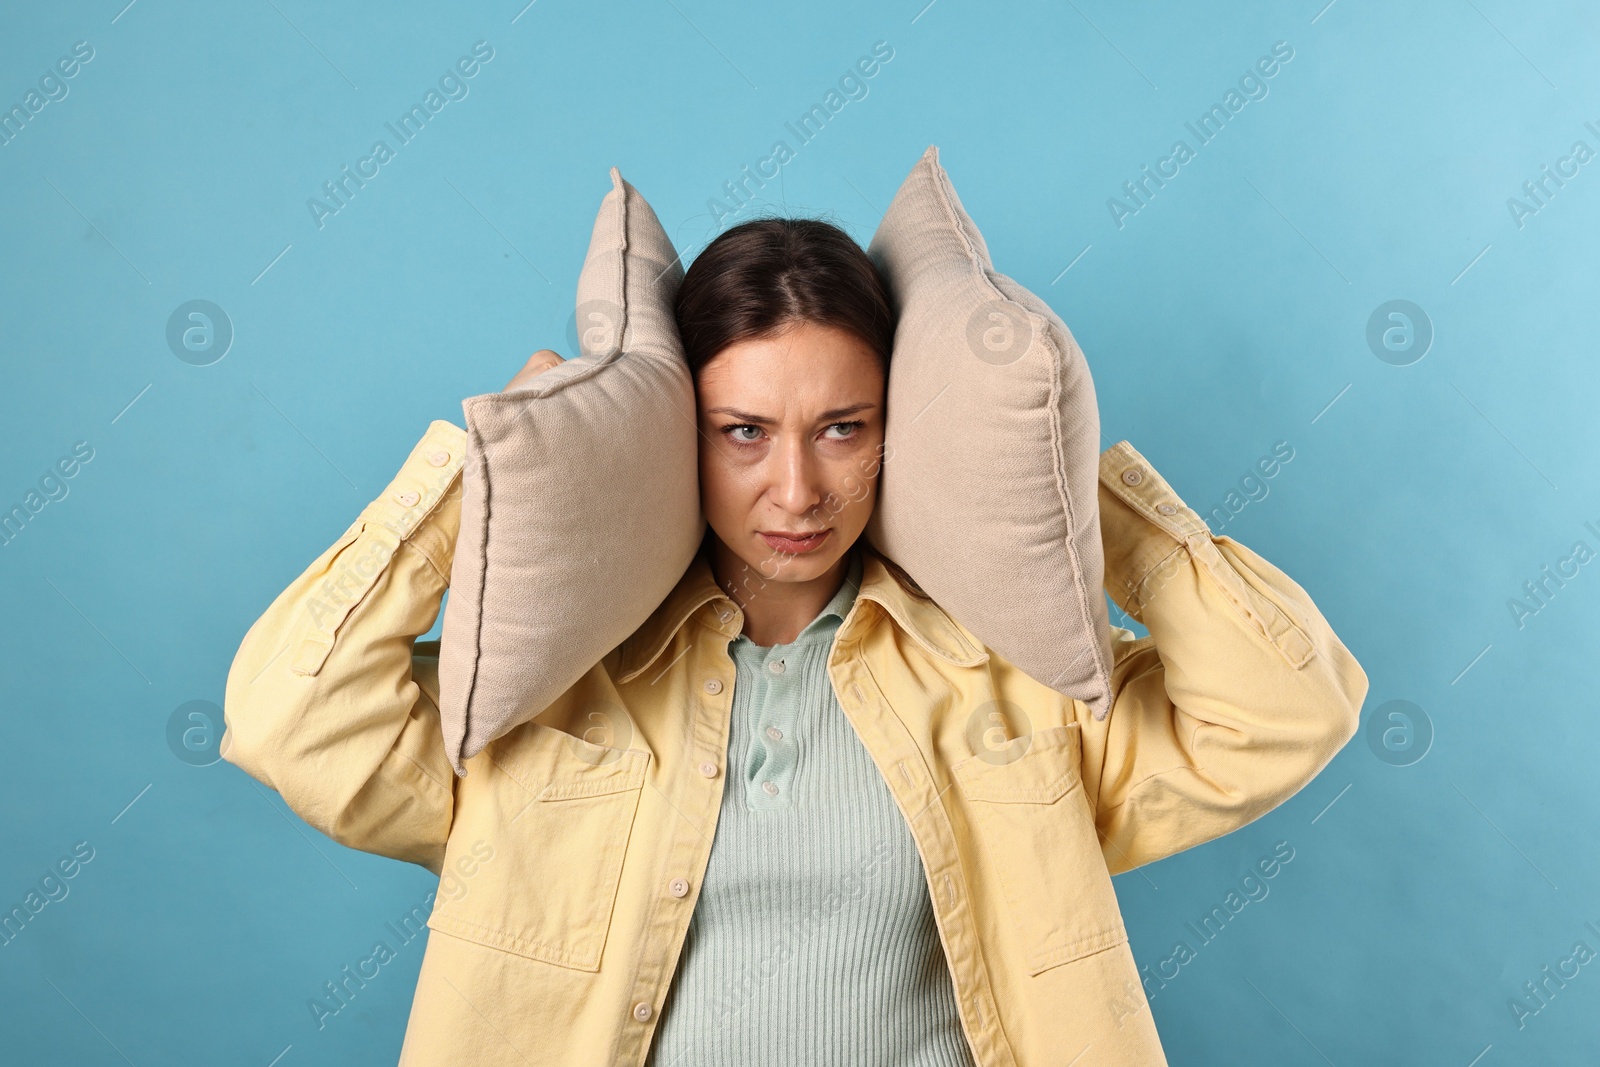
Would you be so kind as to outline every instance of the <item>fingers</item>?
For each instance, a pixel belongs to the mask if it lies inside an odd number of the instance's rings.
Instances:
[[[540,373],[561,365],[564,361],[560,355],[553,350],[543,349],[534,353],[520,370],[502,390],[507,392],[525,385]]]

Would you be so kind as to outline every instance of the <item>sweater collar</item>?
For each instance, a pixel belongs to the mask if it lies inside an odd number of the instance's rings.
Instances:
[[[873,602],[901,629],[933,656],[956,666],[970,667],[987,661],[989,652],[935,602],[916,597],[897,580],[876,552],[858,544],[851,549],[860,555],[860,589],[852,591],[847,580],[817,619],[845,607],[840,638],[868,624],[863,619],[863,602]],[[732,641],[742,630],[742,612],[716,582],[704,551],[697,553],[675,587],[649,617],[621,646],[619,683],[631,681],[654,663],[684,625],[697,617]]]

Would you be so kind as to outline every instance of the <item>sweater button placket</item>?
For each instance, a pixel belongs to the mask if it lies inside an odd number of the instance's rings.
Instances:
[[[787,694],[789,690],[786,657],[775,657],[766,664],[769,675],[769,692],[775,691]],[[778,799],[783,790],[777,781],[769,779],[760,786],[767,797]],[[769,750],[772,743],[784,737],[782,731],[774,725],[769,724],[761,731],[767,739]],[[789,803],[786,795],[782,802],[785,807]]]
[[[903,818],[909,756],[906,752],[888,780],[895,796],[880,795],[884,779],[872,759],[875,750],[892,748],[881,736],[864,752],[851,727],[894,715],[863,665],[845,649],[830,671],[828,627],[819,626],[790,645],[764,648],[745,638],[729,637],[732,666],[723,693],[733,705],[723,756],[698,748],[694,755],[726,763],[716,850],[688,895],[698,898],[699,953],[686,951],[680,961],[677,1007],[663,1006],[656,1048],[661,1062],[693,1063],[704,1054],[705,1022],[721,1014],[716,976],[732,950],[750,952],[758,964],[774,930],[813,910],[818,871],[844,876],[826,865],[869,861],[867,850],[889,848],[879,875],[893,873],[895,892],[873,892],[854,917],[863,920],[862,936],[803,939],[787,971],[799,978],[836,963],[883,965],[885,952],[867,942],[892,923],[905,959],[924,960],[923,950],[940,951],[940,933],[966,913],[952,875],[932,884],[919,864],[918,842]],[[1005,1057],[992,1000],[976,993],[969,953],[916,983],[939,996],[940,1051],[929,1062],[980,1063]],[[754,1044],[769,1036],[788,991],[769,986],[771,993],[742,1015],[742,1043]],[[848,987],[821,1008],[848,1016],[857,1012],[881,1023],[885,1008]],[[935,872],[953,871],[950,841],[937,840],[928,858]],[[703,694],[697,712],[710,724],[728,706]],[[759,906],[752,910],[742,891],[754,876],[765,878]],[[908,1018],[919,1039],[931,1019],[919,1000],[917,1018]],[[774,870],[774,851],[800,856],[806,862]],[[962,1044],[966,1032],[989,1055],[969,1056]],[[691,868],[676,863],[666,868],[660,886]],[[659,910],[680,919],[689,915],[669,898]],[[636,993],[658,995],[654,974]],[[862,1062],[891,1062],[893,1055],[856,1056]],[[820,793],[827,801],[808,808],[806,799]],[[766,970],[762,976],[776,986],[785,979]],[[633,1030],[637,1047],[647,1030]],[[737,1062],[762,1062],[748,1055]]]

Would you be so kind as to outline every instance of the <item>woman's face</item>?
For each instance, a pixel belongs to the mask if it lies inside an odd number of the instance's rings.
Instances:
[[[818,578],[838,563],[866,526],[875,503],[884,432],[885,377],[871,348],[853,334],[830,326],[801,321],[777,335],[746,340],[722,350],[702,367],[696,383],[700,426],[699,469],[703,511],[714,534],[731,553],[768,581],[805,581]],[[779,535],[814,535],[801,543]],[[739,575],[723,574],[724,581],[740,582]]]

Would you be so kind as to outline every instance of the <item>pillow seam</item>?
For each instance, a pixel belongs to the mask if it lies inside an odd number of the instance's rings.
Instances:
[[[480,553],[475,626],[472,642],[472,661],[463,707],[461,747],[452,755],[457,756],[464,750],[471,735],[474,718],[473,714],[483,651],[483,626],[486,607],[485,592],[487,588],[487,548],[492,511],[491,483],[487,453],[481,434],[476,427],[468,422],[471,441],[479,457],[478,467],[483,486],[483,504],[484,512],[478,547]]]
[[[1106,684],[1096,696],[1108,696],[1111,666],[1106,660],[1096,625],[1097,620],[1089,609],[1088,592],[1085,587],[1083,563],[1077,552],[1075,537],[1077,526],[1072,497],[1068,487],[1062,458],[1064,441],[1059,414],[1059,403],[1061,384],[1061,349],[1050,336],[1047,322],[1045,338],[1056,373],[1052,373],[1049,402],[1051,430],[1053,439],[1052,462],[1059,497],[1063,504],[1067,520],[1065,551],[1073,572],[1072,581],[1077,594],[1078,613],[1091,647],[1090,652],[1096,668],[1096,676],[1106,680]],[[1105,705],[1109,716],[1109,699]]]
[[[1096,621],[1087,608],[1087,593],[1083,587],[1083,568],[1073,541],[1074,519],[1070,493],[1066,491],[1065,474],[1060,461],[1062,436],[1058,408],[1060,373],[1052,373],[1050,392],[1050,423],[1054,446],[1052,467],[1059,497],[1063,502],[1068,524],[1068,533],[1065,546],[1069,563],[1074,571],[1073,584],[1077,592],[1080,619],[1089,638],[1097,676],[1108,680],[1094,696],[1103,698],[1107,717],[1110,710],[1109,687],[1110,666],[1107,662],[1095,625]],[[935,178],[939,202],[949,221],[960,236],[970,262],[979,268],[984,282],[996,297],[1019,308],[1024,314],[1039,321],[1042,336],[1050,352],[1054,371],[1059,371],[1060,350],[1050,337],[1050,323],[1045,317],[1033,312],[1000,289],[990,276],[994,266],[979,255],[950,200],[953,187],[944,168],[935,160],[936,171]]]

